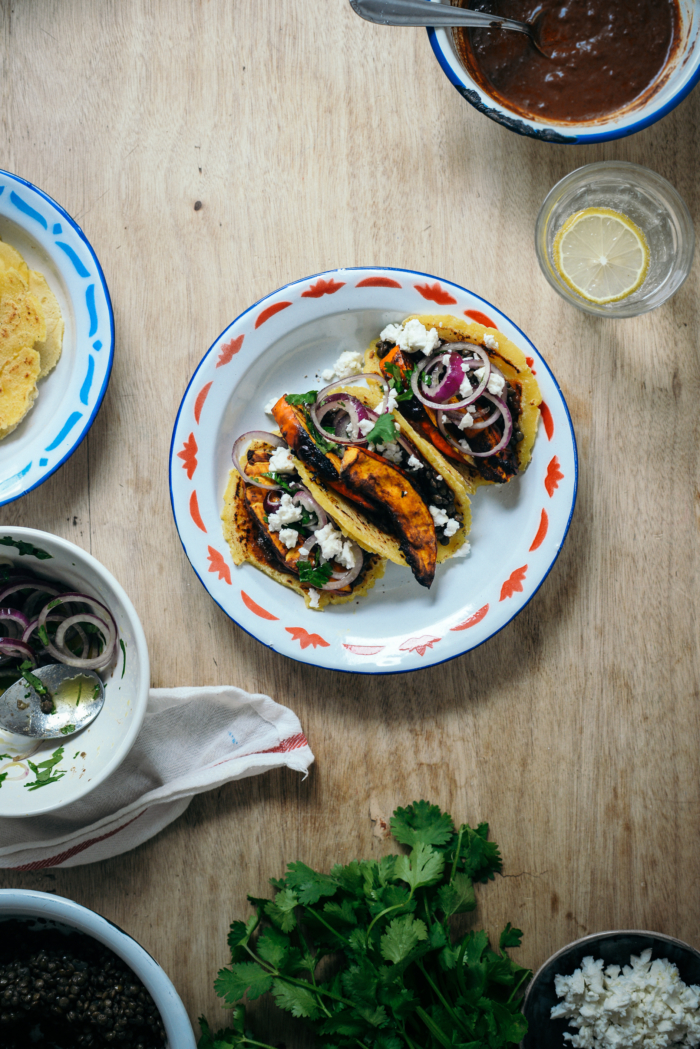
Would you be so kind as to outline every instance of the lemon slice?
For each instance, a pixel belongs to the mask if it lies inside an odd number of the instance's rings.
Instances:
[[[568,286],[588,301],[598,304],[616,302],[629,296],[641,286],[647,274],[649,265],[649,247],[644,233],[625,215],[612,209],[592,207],[574,213],[569,217],[557,234],[553,249],[553,260],[558,273]]]

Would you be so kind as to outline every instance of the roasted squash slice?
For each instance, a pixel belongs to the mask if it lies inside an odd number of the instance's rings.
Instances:
[[[378,511],[383,513],[397,537],[402,551],[417,581],[428,588],[433,581],[437,557],[437,541],[433,519],[423,499],[403,472],[378,455],[358,446],[350,446],[345,450],[341,466],[341,476],[351,491],[360,494],[373,503]]]

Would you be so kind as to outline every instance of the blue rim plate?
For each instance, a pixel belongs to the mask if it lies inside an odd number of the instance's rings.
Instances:
[[[72,455],[92,425],[105,393],[111,372],[114,348],[114,322],[110,296],[101,267],[93,249],[77,223],[48,195],[17,175],[0,170],[0,237],[19,250],[30,267],[42,272],[59,302],[65,325],[62,357],[53,372],[39,381],[39,393],[34,405],[20,425],[0,443],[0,505],[14,501],[40,485]]]
[[[556,380],[533,344],[502,312],[467,289],[432,275],[409,270],[375,267],[332,270],[289,284],[251,306],[222,333],[202,359],[184,395],[174,427],[170,456],[170,486],[173,511],[182,544],[195,572],[214,600],[238,625],[267,646],[291,658],[327,669],[374,674],[406,672],[438,664],[471,650],[503,628],[528,603],[549,572],[565,539],[575,504],[578,468],[575,438],[568,410]],[[487,322],[518,345],[532,361],[546,404],[529,469],[510,485],[481,487],[472,500],[471,555],[440,565],[430,591],[418,585],[407,570],[388,564],[384,578],[360,601],[328,608],[322,614],[305,608],[303,600],[250,565],[234,566],[224,539],[220,518],[234,440],[247,430],[275,428],[263,406],[285,392],[301,392],[324,384],[319,375],[345,350],[363,351],[385,325],[414,313],[441,313]]]

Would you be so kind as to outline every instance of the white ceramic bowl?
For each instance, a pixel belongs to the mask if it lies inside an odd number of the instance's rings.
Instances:
[[[11,755],[0,759],[0,774],[8,773],[0,786],[0,817],[21,817],[41,814],[69,805],[87,794],[110,775],[123,761],[135,741],[145,714],[150,683],[149,657],[144,632],[134,607],[119,583],[96,559],[68,541],[39,530],[0,526],[0,563],[12,562],[46,578],[59,580],[73,590],[88,593],[108,606],[115,618],[124,647],[105,682],[106,699],[102,712],[86,729],[63,740],[34,741],[0,729],[0,753]],[[66,773],[55,782],[33,791],[26,788],[35,779],[26,759],[37,764],[53,755],[61,745],[64,754],[56,769]],[[49,554],[50,559],[41,559],[31,554],[20,555],[18,549],[2,542],[8,537],[15,542],[27,543]]]
[[[110,949],[128,965],[142,982],[152,997],[161,1015],[166,1031],[168,1049],[195,1049],[195,1037],[184,1006],[168,976],[148,952],[123,930],[96,913],[68,899],[32,890],[6,889],[0,891],[0,922],[10,919],[27,919],[33,926],[37,921],[70,931],[76,931],[90,936]]]
[[[246,310],[219,336],[199,365],[184,396],[173,432],[170,466],[171,497],[179,535],[192,566],[211,596],[233,620],[263,643],[289,657],[329,669],[371,674],[413,671],[451,659],[479,645],[501,629],[527,604],[551,569],[567,533],[576,496],[577,458],[573,429],[564,398],[545,361],[520,329],[493,305],[460,286],[433,275],[381,266],[331,270],[280,288]],[[541,424],[528,471],[507,485],[482,486],[472,500],[471,555],[453,559],[439,566],[430,591],[418,585],[407,569],[388,563],[384,576],[361,601],[328,607],[322,614],[306,608],[301,598],[249,564],[236,568],[223,537],[220,518],[235,439],[246,431],[276,428],[263,406],[283,393],[324,387],[323,373],[344,350],[362,352],[386,325],[416,313],[462,315],[498,330],[523,349],[536,373],[544,401]]]
[[[16,500],[42,483],[73,454],[92,424],[103,399],[111,372],[114,343],[114,323],[110,297],[102,270],[95,253],[80,227],[54,200],[27,181],[6,171],[0,171],[0,237],[20,252],[29,266],[43,274],[59,302],[65,326],[62,356],[55,369],[38,383],[39,393],[34,405],[17,428],[0,443],[0,505]]]
[[[548,142],[582,144],[612,140],[633,134],[649,126],[667,114],[684,99],[700,79],[700,6],[696,0],[679,0],[682,20],[682,39],[676,54],[660,76],[658,89],[638,107],[633,104],[626,109],[604,119],[580,123],[549,122],[525,117],[508,109],[484,91],[471,77],[462,63],[455,46],[451,29],[427,29],[431,46],[446,76],[464,98],[480,112],[512,131]],[[446,3],[449,7],[449,0],[431,0]]]

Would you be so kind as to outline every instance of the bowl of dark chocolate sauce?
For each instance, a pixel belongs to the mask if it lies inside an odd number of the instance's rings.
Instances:
[[[525,35],[498,29],[429,29],[430,41],[445,73],[462,95],[480,111],[514,131],[548,141],[578,143],[609,140],[632,134],[661,118],[679,103],[700,79],[700,4],[692,0],[452,0],[452,4],[524,21],[538,20],[543,55]]]

